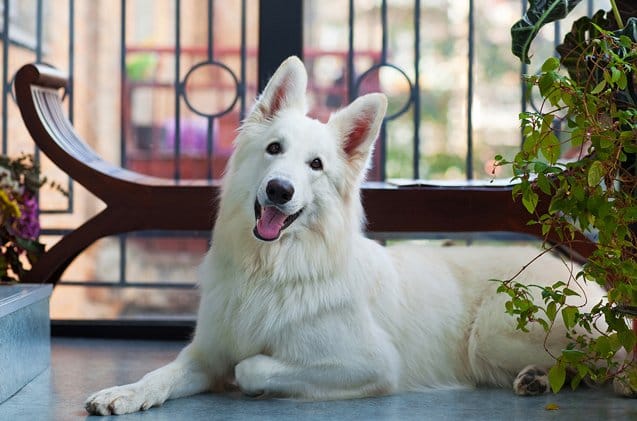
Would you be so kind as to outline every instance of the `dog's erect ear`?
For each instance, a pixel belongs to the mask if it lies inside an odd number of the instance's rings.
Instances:
[[[336,129],[340,136],[343,150],[351,163],[356,164],[357,168],[360,172],[365,166],[371,153],[373,144],[378,135],[387,107],[387,99],[385,95],[380,93],[371,93],[358,98],[345,108],[332,115],[328,123],[331,126]]]
[[[307,108],[306,102],[307,74],[305,67],[298,57],[291,56],[281,64],[270,80],[259,98],[249,118],[259,121],[267,120],[273,117],[280,111],[284,109],[293,108],[306,112]]]

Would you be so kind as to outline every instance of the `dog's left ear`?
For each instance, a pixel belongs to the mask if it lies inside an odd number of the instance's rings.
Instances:
[[[377,137],[387,108],[387,99],[385,95],[380,93],[371,93],[358,98],[345,108],[337,112],[330,117],[328,124],[336,130],[341,139],[341,146],[349,161],[359,173],[366,167],[373,148],[373,144]]]

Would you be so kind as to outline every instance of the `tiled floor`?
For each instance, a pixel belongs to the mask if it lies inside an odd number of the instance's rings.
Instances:
[[[515,397],[510,390],[477,389],[473,390],[434,391],[423,393],[413,393],[379,398],[324,402],[301,402],[286,400],[253,400],[237,396],[204,394],[168,402],[158,408],[153,408],[146,412],[116,417],[118,421],[134,419],[179,421],[184,420],[249,420],[253,419],[296,420],[327,419],[332,420],[407,419],[432,420],[536,420],[553,419],[576,420],[637,420],[637,401],[615,397],[607,390],[584,390],[530,398]],[[77,420],[87,418],[82,404],[88,394],[104,387],[136,380],[148,371],[170,361],[184,344],[176,342],[128,341],[53,338],[51,367],[19,392],[0,406],[0,420],[18,421],[25,420]],[[560,409],[547,411],[546,405],[555,403]]]

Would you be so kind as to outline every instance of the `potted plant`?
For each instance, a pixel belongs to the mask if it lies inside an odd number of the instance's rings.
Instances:
[[[38,207],[37,192],[47,181],[40,173],[39,167],[30,155],[24,155],[14,159],[0,154],[0,236],[2,243],[0,249],[0,353],[3,357],[0,362],[0,403],[7,399],[45,369],[49,365],[50,341],[49,299],[51,293],[51,285],[22,285],[18,283],[29,270],[28,266],[33,264],[44,251],[44,246],[38,239],[40,228],[38,220]],[[60,186],[54,183],[48,183],[58,190],[64,192]]]
[[[561,317],[568,329],[569,347],[554,357],[555,365],[549,370],[549,383],[555,393],[565,384],[567,371],[573,372],[570,386],[575,389],[584,378],[600,383],[614,378],[614,385],[627,395],[637,395],[637,373],[635,361],[631,357],[619,362],[615,357],[623,349],[629,352],[635,348],[637,341],[627,317],[637,315],[637,234],[637,180],[635,161],[637,150],[637,92],[635,88],[637,69],[637,4],[632,0],[610,0],[610,12],[600,11],[591,16],[578,18],[557,49],[559,57],[551,57],[544,62],[539,73],[526,77],[529,90],[540,94],[536,109],[520,113],[524,141],[522,149],[511,161],[497,155],[498,165],[510,165],[518,182],[514,189],[514,198],[520,199],[531,215],[530,224],[538,224],[543,234],[559,238],[563,244],[548,244],[545,251],[574,242],[577,232],[584,233],[598,245],[581,270],[569,280],[557,280],[551,287],[524,286],[514,278],[501,281],[498,291],[509,296],[505,310],[517,318],[518,328],[525,331],[531,322],[541,324],[548,336],[557,317]],[[542,25],[565,17],[581,0],[530,0],[527,14],[512,27],[512,51],[524,62],[529,63],[529,47]],[[589,313],[566,303],[566,296],[580,294],[577,282],[597,282],[606,287],[608,300],[596,304]],[[565,150],[570,150],[575,159],[567,162],[559,158]],[[533,300],[533,295],[542,297],[543,304]],[[588,334],[578,334],[576,328],[585,330]],[[602,320],[609,326],[602,329]]]
[[[40,231],[37,195],[39,189],[47,182],[46,178],[41,177],[39,166],[34,161],[32,155],[23,155],[14,159],[1,155],[0,160],[0,238],[2,242],[0,257],[0,282],[17,282],[22,279],[29,268],[25,268],[25,263],[33,264],[44,251],[44,246],[38,239]],[[51,183],[58,191],[63,191],[59,185]]]

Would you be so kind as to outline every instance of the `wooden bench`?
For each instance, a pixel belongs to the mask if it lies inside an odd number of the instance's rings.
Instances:
[[[218,181],[176,181],[139,174],[108,163],[98,156],[76,132],[63,111],[61,91],[67,84],[67,77],[56,69],[40,64],[27,64],[19,70],[15,78],[15,91],[19,108],[27,128],[37,145],[58,167],[104,202],[107,207],[50,247],[32,269],[26,282],[46,282],[55,284],[68,266],[79,254],[99,238],[133,231],[154,230],[208,230],[213,228],[217,210],[217,200],[220,185]],[[417,185],[403,187],[375,182],[365,184],[362,195],[368,221],[367,230],[374,233],[445,232],[477,232],[502,231],[531,234],[540,237],[539,226],[528,226],[529,215],[520,203],[512,201],[511,186],[494,187],[470,185],[451,186]],[[573,244],[572,257],[583,261],[595,247],[582,236]],[[176,203],[180,214],[175,216]]]

